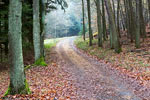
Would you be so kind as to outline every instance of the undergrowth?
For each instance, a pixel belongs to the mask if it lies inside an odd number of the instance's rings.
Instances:
[[[37,60],[34,64],[34,65],[41,66],[47,66],[46,61],[45,63],[44,57],[41,57],[41,58]]]
[[[131,52],[131,49],[129,52],[128,48],[130,48],[134,50],[136,50],[132,44],[126,45],[122,45],[122,52],[119,54],[115,53],[113,49],[110,49],[109,42],[110,41],[107,41],[103,42],[103,48],[97,46],[97,41],[95,38],[93,41],[93,46],[90,46],[88,45],[89,43],[88,39],[85,41],[80,37],[75,40],[75,43],[77,47],[78,48],[82,50],[91,55],[98,57],[98,58],[107,62],[109,62],[113,64],[114,65],[119,66],[128,70],[139,69],[143,68],[142,69],[144,70],[150,66],[149,60],[145,57],[143,57],[142,51],[141,53]],[[140,55],[142,56],[139,56]]]

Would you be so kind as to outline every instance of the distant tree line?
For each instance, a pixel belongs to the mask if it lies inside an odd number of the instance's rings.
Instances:
[[[76,16],[74,15],[76,14],[70,13],[72,14],[67,14],[70,12],[65,11],[67,12],[64,12],[59,9],[57,11],[53,11],[53,12],[46,16],[47,20],[46,29],[46,37],[49,38],[56,38],[61,37],[74,36],[78,35],[78,34],[81,30],[81,19],[78,20]],[[78,8],[74,8],[72,9],[76,9]],[[58,16],[57,18],[55,17]]]

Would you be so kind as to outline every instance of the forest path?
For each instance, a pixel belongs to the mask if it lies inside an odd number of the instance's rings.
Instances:
[[[59,42],[56,47],[54,51],[52,51],[55,56],[53,59],[55,61],[65,70],[65,72],[70,74],[70,78],[67,80],[71,80],[74,82],[74,86],[77,88],[76,93],[78,97],[79,98],[73,98],[70,100],[143,100],[141,99],[135,95],[131,88],[132,87],[125,82],[127,81],[122,81],[122,78],[119,77],[119,75],[114,74],[117,73],[115,70],[113,70],[107,65],[91,57],[90,57],[83,53],[78,50],[77,49],[74,45],[73,41],[75,40],[75,37],[70,37]]]

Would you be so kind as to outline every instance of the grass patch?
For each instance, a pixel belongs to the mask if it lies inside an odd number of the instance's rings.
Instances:
[[[122,52],[120,54],[116,53],[115,53],[113,49],[110,49],[110,42],[108,41],[103,42],[103,48],[99,47],[98,47],[97,43],[98,41],[94,39],[93,42],[93,46],[89,46],[89,42],[87,38],[85,42],[81,37],[80,37],[75,40],[75,43],[77,47],[78,48],[86,52],[91,55],[95,56],[102,60],[104,60],[111,63],[113,65],[118,66],[124,68],[128,70],[131,70],[132,68],[133,71],[140,70],[146,71],[146,68],[150,67],[150,65],[149,60],[142,56],[137,56],[139,55],[143,55],[141,53],[131,52],[132,48],[133,50],[135,49],[133,44],[129,43],[128,45],[122,45]],[[131,49],[129,52],[129,48]]]
[[[24,67],[24,70],[27,70],[31,68],[31,65],[28,65]]]
[[[4,97],[10,94],[10,89],[11,91],[10,85],[4,95]]]
[[[27,94],[31,94],[31,89],[30,91],[29,85],[27,81],[27,78],[25,81],[25,87],[27,91]]]
[[[45,63],[44,57],[41,57],[41,58],[37,60],[34,64],[34,65],[41,66],[47,66],[46,61]]]
[[[91,42],[93,42],[93,46],[89,46],[89,40],[84,41],[80,36],[79,39],[78,37],[75,41],[75,45],[76,43],[77,48],[81,49],[87,52],[92,55],[99,57],[100,59],[104,59],[109,53],[110,55],[112,51],[113,53],[113,51],[109,49],[105,49],[100,47],[98,47],[98,42],[97,44],[98,40],[95,39]]]
[[[50,49],[55,46],[56,46],[56,44],[63,38],[57,38],[53,39],[48,39],[44,40],[44,45],[45,49]]]
[[[45,49],[49,49],[53,47],[54,46],[56,45],[54,44],[44,44],[45,48]]]
[[[44,40],[44,46],[46,50],[48,50],[55,46],[56,46],[56,44],[63,38],[57,38],[53,39],[48,39]],[[36,61],[35,62],[33,65],[38,66],[47,66],[46,61],[45,63],[44,57],[42,57]],[[24,69],[28,69],[29,66],[28,66]]]

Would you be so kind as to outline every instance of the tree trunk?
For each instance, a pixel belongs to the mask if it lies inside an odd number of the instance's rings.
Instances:
[[[120,15],[120,0],[118,0],[117,9],[117,28],[119,36],[120,37],[121,37],[120,30],[120,17],[119,19]]]
[[[102,0],[102,16],[103,28],[103,37],[104,41],[105,41],[107,37],[106,30],[106,24],[105,13],[104,0]]]
[[[84,7],[84,0],[82,0],[82,8],[83,20],[83,38],[85,42],[85,19],[84,14],[85,16]]]
[[[114,15],[114,19],[116,23],[116,15],[115,8],[115,4],[114,0],[112,0],[112,7]]]
[[[133,6],[132,2],[134,2],[130,0],[126,0],[128,1],[128,7],[129,7],[128,11],[129,17],[128,15],[129,19],[128,17],[129,21],[128,19],[129,23],[129,31],[131,38],[130,36],[131,42],[133,42],[135,35],[136,30],[135,27],[135,18],[136,20],[135,16],[135,12],[133,10]]]
[[[149,14],[149,22],[150,20],[150,0],[148,0],[148,4]]]
[[[41,0],[41,56],[44,57],[45,55],[44,46],[44,42],[45,28],[45,13],[46,15],[45,8],[45,0]]]
[[[29,93],[27,85],[26,80],[24,69],[23,59],[22,48],[22,24],[21,20],[22,14],[22,4],[21,0],[10,0],[9,9],[9,47],[10,49],[9,53],[10,59],[10,84],[8,90],[5,95],[12,94],[10,95],[19,94],[25,94]]]
[[[91,21],[91,15],[90,4],[90,0],[87,0],[87,4],[88,14],[88,18],[89,30],[89,46],[92,46],[92,34]]]
[[[109,18],[108,16],[109,20],[109,21],[111,29],[113,40],[114,48],[116,53],[120,53],[121,52],[121,48],[118,34],[117,28],[115,22],[114,14],[112,10],[111,4],[109,0],[105,0],[105,3],[107,11]]]
[[[140,29],[142,37],[143,35],[143,40],[146,36],[145,27],[145,23],[143,15],[143,9],[142,0],[139,0],[138,4],[139,2],[139,10],[138,8],[140,15],[140,21],[139,19],[140,23]]]
[[[102,33],[102,29],[101,20],[101,16],[100,5],[100,1],[99,0],[95,0],[98,2],[96,2],[97,14],[97,20],[98,34],[98,46],[101,47],[102,47],[102,35],[103,37]]]
[[[35,59],[35,63],[39,58],[40,60],[41,55],[40,40],[40,24],[39,11],[40,7],[39,6],[39,0],[33,0],[33,35],[34,49]]]
[[[122,21],[122,25],[124,32],[126,28],[125,15],[123,12],[123,9],[121,5],[120,14]]]
[[[129,16],[128,9],[129,9],[128,5],[127,0],[124,0],[125,13],[125,20],[127,32],[127,37],[128,39],[130,35],[129,32],[130,28],[129,27],[130,23],[129,22]]]
[[[137,25],[136,29],[136,33],[135,44],[136,48],[139,48],[140,46],[140,0],[136,0],[137,12],[136,10],[137,14],[137,22],[136,20],[137,24],[135,25]]]
[[[0,34],[1,32],[1,28],[2,30],[1,24],[2,26],[1,21],[1,20],[0,20]],[[0,19],[1,19],[1,15],[0,13]]]

